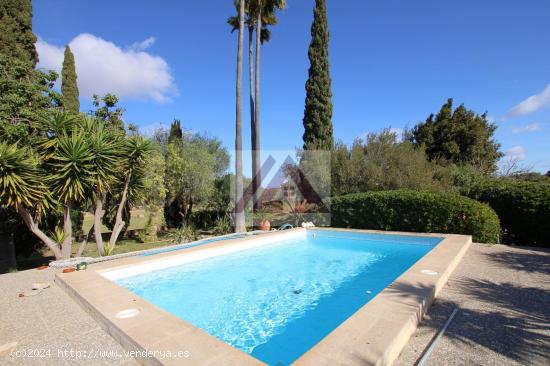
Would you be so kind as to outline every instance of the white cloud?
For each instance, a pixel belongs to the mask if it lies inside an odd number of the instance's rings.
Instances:
[[[527,150],[523,147],[519,145],[518,145],[511,148],[506,151],[506,157],[507,157],[511,160],[515,160],[520,161],[525,160],[527,157]]]
[[[526,132],[535,132],[540,131],[542,130],[542,126],[538,123],[534,123],[520,127],[511,129],[513,130],[511,131],[515,134]]]
[[[154,37],[149,37],[143,41],[134,43],[128,47],[129,49],[137,52],[142,51],[143,51],[149,48],[156,42],[156,38]]]
[[[80,95],[89,99],[94,94],[102,95],[109,92],[121,97],[151,99],[158,102],[169,101],[171,97],[178,94],[168,65],[164,59],[136,49],[128,49],[124,50],[113,43],[93,35],[84,33],[77,36],[69,44],[75,57],[78,84]],[[63,60],[64,47],[51,44],[39,39],[36,44],[40,60],[38,67],[55,70],[60,73]],[[155,43],[152,37],[138,44],[143,49]]]
[[[544,107],[550,106],[550,85],[548,85],[543,91],[535,95],[531,96],[512,108],[505,117],[505,119],[509,119],[515,117],[527,114],[532,113]]]

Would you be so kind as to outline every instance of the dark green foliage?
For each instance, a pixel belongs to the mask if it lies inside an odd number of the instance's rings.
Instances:
[[[303,122],[304,128],[303,140],[304,142],[304,149],[312,149],[331,150],[333,146],[332,105],[332,99],[331,82],[328,57],[329,37],[328,24],[326,12],[326,0],[316,0],[316,5],[314,9],[314,19],[311,28],[311,41],[308,52],[308,56],[310,61],[309,75],[305,86],[306,92],[305,106]]]
[[[545,247],[550,247],[550,182],[533,182],[514,179],[501,179],[499,180],[488,180],[471,191],[470,197],[489,204],[498,213],[504,232],[503,241],[509,244]]]
[[[500,145],[492,138],[497,127],[494,123],[489,122],[486,113],[479,115],[461,105],[453,111],[453,99],[448,99],[447,103],[443,105],[440,111],[436,116],[430,115],[426,121],[417,125],[413,130],[411,140],[418,146],[424,146],[429,159],[436,161],[440,160],[457,164],[470,164],[486,174],[496,171],[498,160],[503,156],[499,151]]]
[[[35,235],[30,232],[19,215],[16,212],[13,208],[2,206],[0,206],[0,235],[13,235],[16,255],[18,257],[22,257],[26,258],[43,246],[43,244]]]
[[[547,172],[546,172],[545,176],[550,177],[550,170]]]
[[[208,229],[214,227],[219,219],[225,216],[225,211],[209,210],[198,210],[192,212],[189,217],[189,223],[198,229]]]
[[[0,99],[0,140],[10,143],[18,142],[20,146],[31,144],[30,137],[32,132],[31,125],[43,118],[55,107],[60,104],[61,96],[52,90],[57,74],[53,71],[46,73],[29,68],[25,62],[8,57],[0,52]]]
[[[31,0],[2,0],[0,3],[0,52],[6,57],[24,62],[31,70],[35,67],[38,61],[38,55],[34,45],[36,41],[36,37],[32,31],[32,4]]]
[[[64,55],[64,59],[62,69],[62,82],[61,89],[63,97],[63,105],[66,111],[73,113],[79,113],[80,108],[79,97],[79,93],[77,83],[77,77],[74,56],[69,47],[70,46],[66,46]]]
[[[183,136],[183,131],[181,125],[181,123],[179,119],[174,119],[174,120],[171,125],[169,134],[168,138],[168,142],[171,142],[175,140],[182,140]]]
[[[335,227],[345,227],[352,228],[437,233],[448,233],[472,235],[474,241],[488,243],[498,243],[500,232],[499,218],[489,206],[459,195],[403,190],[395,190],[352,194],[333,198],[331,206],[332,221],[331,225]]]

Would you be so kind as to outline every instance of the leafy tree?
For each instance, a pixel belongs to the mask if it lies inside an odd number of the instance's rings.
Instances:
[[[413,129],[411,141],[417,146],[424,146],[429,159],[433,161],[441,160],[445,162],[459,164],[470,164],[486,174],[494,173],[497,168],[497,162],[503,155],[499,150],[500,144],[495,141],[493,136],[497,126],[487,120],[487,113],[480,115],[468,109],[462,104],[453,111],[453,99],[448,99],[436,116],[430,115],[426,121],[420,123]]]
[[[404,188],[408,189],[440,191],[449,189],[450,179],[443,168],[434,163],[427,160],[425,152],[421,149],[414,147],[412,143],[408,141],[398,142],[395,134],[387,129],[378,134],[373,133],[368,134],[365,140],[356,140],[350,149],[341,143],[337,143],[333,152],[331,161],[332,165],[332,195],[338,195],[358,192],[400,189]]]
[[[101,98],[97,95],[93,95],[93,105],[97,109],[91,113],[99,119],[106,122],[110,125],[118,128],[124,131],[124,122],[122,116],[124,112],[123,108],[117,106],[118,98],[112,94],[108,93]]]
[[[66,110],[72,113],[79,113],[80,108],[79,97],[79,92],[77,84],[77,77],[74,56],[68,45],[65,48],[63,65],[62,68],[62,82],[61,89],[63,96],[63,105]]]
[[[181,125],[181,123],[179,119],[174,119],[174,121],[172,122],[168,138],[168,141],[172,142],[173,141],[177,139],[177,140],[181,140],[183,137],[183,131]]]
[[[238,35],[237,58],[236,93],[236,117],[235,128],[236,132],[235,141],[235,200],[235,232],[246,232],[243,193],[242,149],[242,65],[244,29],[245,5],[245,0],[239,0],[239,10],[238,14],[239,20]]]
[[[150,215],[145,230],[145,239],[150,240],[156,240],[158,232],[164,223],[164,217],[162,213],[162,209],[166,200],[167,190],[164,184],[166,165],[165,157],[162,154],[158,145],[156,145],[149,158],[149,162],[146,168],[145,174],[143,181],[145,195],[144,196],[143,203],[149,207]]]
[[[180,226],[182,222],[188,222],[189,217],[194,207],[200,202],[212,195],[213,185],[216,175],[214,170],[215,164],[214,157],[205,146],[194,142],[189,143],[181,141],[175,141],[168,144],[166,154],[166,187],[168,187],[168,216],[173,220],[171,225]]]
[[[28,63],[9,57],[0,51],[0,96],[0,138],[4,141],[28,145],[31,141],[32,132],[39,120],[45,118],[54,108],[60,104],[61,96],[52,89],[58,74],[52,71],[47,73],[29,68]]]
[[[545,176],[550,177],[550,170],[546,172]]]
[[[32,30],[32,4],[31,0],[3,0],[0,4],[0,52],[8,58],[18,60],[26,64],[30,69],[34,69],[38,61],[38,55],[34,45],[37,39]]]
[[[310,61],[309,75],[306,84],[306,94],[304,115],[303,119],[304,131],[303,137],[304,145],[304,149],[316,149],[331,150],[333,146],[332,107],[332,101],[331,80],[330,76],[328,55],[329,37],[328,24],[326,12],[326,0],[316,0],[316,5],[314,9],[314,17],[311,29],[311,41],[308,52],[308,56]]]

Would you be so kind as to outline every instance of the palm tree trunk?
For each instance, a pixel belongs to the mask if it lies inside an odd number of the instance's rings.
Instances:
[[[31,232],[35,235],[51,250],[57,260],[62,259],[62,254],[61,249],[57,243],[46,235],[38,226],[38,225],[34,220],[30,212],[25,208],[21,206],[17,206],[17,211],[20,216],[24,222]]]
[[[261,180],[260,163],[261,159],[260,134],[260,57],[261,39],[262,19],[262,15],[261,11],[262,7],[261,0],[258,0],[258,12],[256,24],[256,42],[255,79],[255,110],[254,125],[252,129],[252,148],[253,156],[252,160],[253,178],[253,192],[254,212],[258,211],[261,207],[260,196]]]
[[[96,199],[94,214],[94,222],[93,224],[94,236],[99,255],[102,256],[104,255],[104,245],[101,232],[102,220],[105,212],[103,208],[103,204],[105,200],[105,193],[100,193]]]
[[[61,246],[62,255],[63,259],[68,259],[71,257],[72,241],[73,241],[72,234],[72,230],[71,209],[72,203],[68,202],[65,207],[64,212],[64,229],[63,227],[64,235],[64,239]]]
[[[243,49],[244,11],[245,0],[240,0],[239,9],[239,30],[238,41],[237,64],[236,97],[236,127],[235,150],[235,232],[246,232],[244,212],[242,162],[242,63]]]
[[[127,177],[122,194],[121,200],[118,207],[115,220],[115,223],[113,227],[109,242],[109,250],[112,250],[114,248],[119,235],[126,223],[124,221],[122,216],[124,207],[126,203],[128,190],[131,177],[131,173]]]
[[[248,55],[249,77],[249,90],[250,110],[251,132],[251,149],[252,171],[252,187],[253,207],[254,213],[256,210],[256,195],[257,189],[256,178],[256,167],[257,163],[255,159],[256,139],[255,132],[256,134],[255,114],[256,114],[254,98],[255,91],[254,86],[254,72],[253,49],[253,37],[254,25],[248,25]]]

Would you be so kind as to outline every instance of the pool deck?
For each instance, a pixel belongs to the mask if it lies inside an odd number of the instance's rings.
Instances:
[[[493,246],[474,244],[467,253],[412,338],[394,365],[413,365],[429,341],[456,305],[460,310],[429,359],[427,365],[455,365],[472,364],[495,365],[530,365],[544,364],[550,354],[550,251],[508,247],[499,245]],[[95,365],[101,364],[126,365],[138,365],[134,359],[123,354],[123,348],[59,287],[53,283],[55,271],[49,269],[41,271],[32,270],[0,276],[0,348],[11,342],[18,342],[15,350],[30,349],[52,349],[53,355],[39,358],[0,356],[0,364],[15,365],[70,365],[74,364]],[[30,289],[32,282],[47,281],[53,285],[36,296],[19,298],[17,294],[21,291]],[[102,350],[111,352],[94,358],[59,355],[57,349],[80,351]],[[188,360],[193,365],[197,361],[192,353]]]

